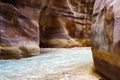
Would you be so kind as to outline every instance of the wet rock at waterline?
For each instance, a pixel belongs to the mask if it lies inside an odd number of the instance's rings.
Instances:
[[[18,58],[28,57],[40,54],[39,45],[39,27],[38,23],[39,9],[35,6],[31,5],[32,2],[32,5],[35,1],[33,0],[33,2],[28,0],[23,1],[15,0],[1,0],[0,3],[0,59],[11,59],[15,58],[20,59]],[[28,4],[30,5],[27,5]]]
[[[108,77],[112,80],[120,80],[120,75],[119,77],[120,71],[120,66],[119,62],[120,58],[120,25],[119,27],[120,23],[120,18],[119,20],[120,12],[120,0],[96,0],[95,2],[93,14],[93,18],[92,29],[91,28],[92,32],[92,49],[93,53],[94,61],[97,71],[101,72],[102,73]]]
[[[40,16],[40,20],[39,22],[40,26],[40,30],[41,34],[40,37],[41,47],[65,47],[82,46],[90,46],[91,28],[91,19],[92,11],[94,0],[75,0],[50,0],[45,4],[43,5],[41,11]]]

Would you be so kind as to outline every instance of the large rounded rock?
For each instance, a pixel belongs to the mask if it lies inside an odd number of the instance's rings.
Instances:
[[[23,0],[25,1],[17,0],[1,0],[0,5],[0,59],[8,59],[19,58],[32,56],[40,54],[39,45],[39,31],[38,18],[40,9],[38,8],[39,4],[35,1],[37,0]]]

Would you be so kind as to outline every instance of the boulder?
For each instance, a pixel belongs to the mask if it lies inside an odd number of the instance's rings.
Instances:
[[[119,28],[120,22],[120,0],[96,0],[95,3],[93,12],[92,27],[91,26],[92,34],[92,49],[94,61],[96,69],[96,70],[100,72],[112,80],[120,80],[120,75],[119,77],[120,71],[120,26]]]

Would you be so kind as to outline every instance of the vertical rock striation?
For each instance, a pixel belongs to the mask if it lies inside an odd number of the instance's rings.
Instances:
[[[27,57],[40,54],[39,45],[39,26],[38,22],[39,18],[40,6],[42,4],[38,4],[40,3],[39,0],[22,0],[24,1],[18,0],[1,0],[0,3],[0,59],[7,59],[18,58]]]
[[[120,71],[120,25],[119,27],[120,23],[120,0],[96,0],[95,2],[93,14],[92,29],[91,28],[92,32],[92,48],[94,60],[95,66],[97,70],[98,71],[102,73],[108,77],[112,80],[120,80],[120,75],[119,77]]]
[[[91,26],[91,18],[92,12],[94,1],[95,0],[47,0],[43,6],[42,4],[42,7],[40,15],[40,22],[39,20],[41,36],[40,37],[41,47],[62,47],[79,46],[90,46],[90,42]]]

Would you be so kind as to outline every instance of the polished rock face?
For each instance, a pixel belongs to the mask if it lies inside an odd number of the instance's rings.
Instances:
[[[96,0],[95,2],[93,14],[92,29],[91,28],[92,32],[92,47],[94,60],[96,68],[96,69],[110,78],[112,79],[110,80],[120,80],[119,73],[120,75],[120,66],[119,62],[120,58],[120,26],[119,28],[120,22],[120,0]],[[107,66],[107,70],[106,68]]]
[[[0,59],[4,59],[19,58],[32,56],[40,54],[39,45],[39,31],[38,18],[40,10],[38,6],[41,4],[38,4],[36,0],[23,0],[25,1],[17,0],[1,0],[0,3]]]
[[[18,58],[27,57],[40,54],[39,51],[39,46],[42,47],[65,47],[84,46],[90,46],[91,26],[91,19],[92,11],[94,0],[46,0],[22,0],[24,1],[18,0],[0,0],[0,59],[7,58],[5,59],[14,58]]]
[[[40,27],[40,39],[41,47],[64,47],[81,46],[90,46],[91,28],[91,18],[92,12],[94,1],[95,0],[46,0],[48,1],[43,1],[44,5],[43,3],[42,8],[40,14],[40,19],[39,23]]]
[[[119,47],[120,41],[120,36],[119,38],[120,32],[120,28],[119,26],[120,22],[119,18],[120,14],[119,7],[119,3],[120,1],[118,0],[109,0],[105,1],[107,0],[100,1],[102,0],[97,0],[99,1],[96,1],[94,8],[93,14],[93,18],[92,29],[91,28],[92,32],[92,38],[93,46],[91,47],[98,49],[98,50],[102,50],[106,51],[110,53],[114,53],[115,54],[120,55],[120,45]]]

